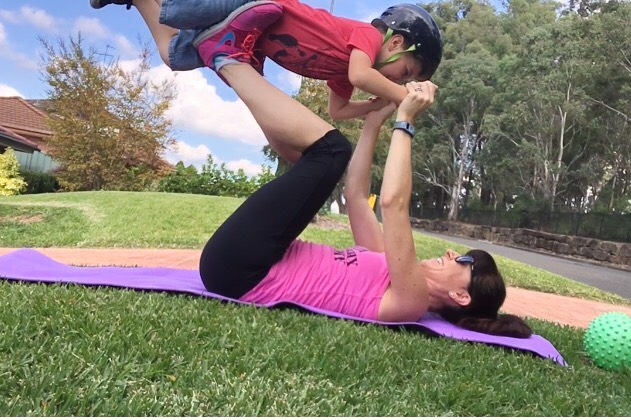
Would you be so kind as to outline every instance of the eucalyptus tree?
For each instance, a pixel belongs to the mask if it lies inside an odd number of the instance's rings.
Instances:
[[[484,147],[486,139],[482,124],[484,115],[493,97],[497,60],[480,44],[475,42],[466,47],[464,52],[445,62],[441,71],[440,98],[428,114],[430,124],[434,125],[434,131],[425,131],[422,135],[428,147],[428,155],[424,162],[414,172],[426,183],[442,188],[449,197],[449,220],[456,220],[463,196],[475,183],[474,179],[479,174],[480,168],[475,166],[475,153]]]
[[[434,80],[439,87],[439,94],[435,103],[429,111],[420,135],[425,156],[417,157],[418,165],[414,167],[417,179],[421,181],[421,188],[438,190],[448,199],[444,205],[449,208],[448,219],[457,220],[459,210],[471,193],[481,194],[479,179],[484,171],[476,162],[476,156],[484,147],[486,140],[483,123],[485,115],[494,95],[499,58],[513,49],[511,39],[504,34],[501,20],[489,3],[481,1],[454,1],[433,7],[443,25],[444,49],[444,58]],[[434,195],[434,204],[438,201]]]
[[[592,64],[593,71],[588,90],[590,105],[590,117],[597,125],[592,139],[596,144],[603,161],[602,179],[592,189],[595,207],[607,211],[631,211],[631,123],[631,24],[631,2],[613,2],[591,4],[592,9],[599,11],[583,20],[584,30],[582,40],[583,50]]]
[[[535,28],[552,24],[557,21],[558,14],[557,12],[563,2],[552,0],[502,0],[503,7],[504,29],[505,33],[510,36],[514,45],[521,45],[526,35]]]
[[[569,180],[568,173],[582,157],[586,149],[582,136],[587,116],[587,97],[584,86],[590,72],[590,63],[583,57],[580,44],[576,42],[577,30],[572,16],[535,28],[525,35],[518,58],[508,62],[505,70],[512,75],[502,95],[497,97],[495,108],[499,111],[493,120],[494,137],[499,141],[511,142],[513,153],[519,156],[519,170],[514,172],[523,176],[520,187],[522,192],[527,192],[532,200],[543,199],[548,209],[553,211],[558,197],[563,194]]]

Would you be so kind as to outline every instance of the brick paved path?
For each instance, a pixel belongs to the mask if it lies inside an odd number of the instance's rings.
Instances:
[[[631,315],[631,307],[614,305],[603,303],[510,287],[508,291],[506,301],[502,308],[505,312],[524,317],[530,317],[542,319],[560,324],[582,328],[586,328],[591,320],[603,313],[615,311]],[[77,249],[35,248],[58,262],[68,264],[94,266],[100,265],[162,267],[189,269],[197,269],[201,250],[161,249]],[[0,248],[0,256],[12,251],[14,249]]]

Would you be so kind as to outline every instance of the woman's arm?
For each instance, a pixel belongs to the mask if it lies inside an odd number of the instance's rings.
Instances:
[[[371,169],[374,152],[380,129],[384,122],[392,113],[395,109],[395,103],[391,103],[381,109],[367,114],[361,134],[348,167],[344,194],[346,201],[348,213],[355,244],[365,247],[371,251],[384,252],[384,245],[381,228],[375,214],[368,201],[371,175]]]
[[[416,255],[409,213],[409,207],[412,185],[411,152],[412,136],[405,131],[396,129],[393,133],[384,172],[384,178],[381,190],[381,208],[383,220],[383,234],[385,251],[390,277],[390,288],[380,307],[380,320],[401,321],[416,320],[427,311],[429,304],[428,286],[421,272],[421,267]],[[397,120],[413,124],[418,114],[424,111],[433,103],[436,86],[430,82],[411,82],[406,85],[408,94],[397,110]]]

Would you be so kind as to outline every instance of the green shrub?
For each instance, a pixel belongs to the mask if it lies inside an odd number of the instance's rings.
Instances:
[[[19,165],[15,154],[11,148],[7,148],[4,153],[0,154],[0,196],[8,196],[20,194],[21,191],[26,187],[26,183],[22,177],[20,176]]]
[[[174,171],[169,174],[160,180],[157,189],[160,192],[180,193],[197,194],[201,194],[200,187],[201,180],[196,168],[192,165],[186,166],[180,161],[175,166]]]
[[[34,194],[56,192],[59,188],[59,183],[53,173],[47,173],[28,171],[21,171],[21,175],[27,184],[26,190],[23,192],[26,194]]]
[[[177,163],[173,172],[162,179],[157,187],[157,191],[164,192],[196,194],[237,197],[246,197],[250,195],[264,184],[275,178],[269,167],[263,166],[262,174],[249,178],[242,169],[235,171],[228,169],[224,163],[218,165],[213,161],[212,156],[208,156],[207,164],[203,165],[200,174],[193,165],[187,167],[181,162]]]

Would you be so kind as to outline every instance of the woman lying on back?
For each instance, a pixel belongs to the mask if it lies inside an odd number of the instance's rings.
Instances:
[[[351,144],[339,131],[269,83],[251,66],[240,62],[223,66],[220,72],[250,109],[262,128],[270,144],[280,155],[295,164],[288,172],[265,185],[247,199],[217,230],[205,246],[200,261],[200,271],[205,287],[211,292],[253,303],[289,301],[343,314],[379,321],[414,322],[429,311],[439,312],[448,320],[469,329],[498,335],[529,337],[531,329],[518,317],[497,314],[506,296],[505,285],[492,257],[483,250],[473,250],[462,256],[449,250],[441,257],[425,260],[417,260],[408,210],[411,193],[411,145],[415,118],[433,103],[436,86],[429,81],[406,83],[408,94],[399,107],[387,159],[381,193],[383,232],[368,202],[370,167],[379,128],[395,109],[393,104],[367,114],[358,144],[351,160]],[[349,161],[345,195],[356,246],[342,251],[325,245],[301,241],[297,238],[324,204],[346,169]]]

